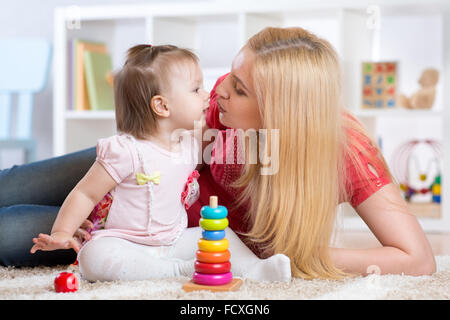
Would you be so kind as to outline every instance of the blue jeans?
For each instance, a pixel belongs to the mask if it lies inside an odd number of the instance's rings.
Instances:
[[[50,233],[53,223],[62,204],[69,193],[87,172],[94,162],[96,157],[96,147],[58,157],[14,167],[0,171],[0,265],[21,267],[62,265],[73,263],[77,256],[73,249],[67,250],[41,251],[31,254],[30,250],[33,244],[31,239],[41,233]]]

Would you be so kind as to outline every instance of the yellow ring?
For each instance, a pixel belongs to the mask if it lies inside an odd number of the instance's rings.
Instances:
[[[227,250],[229,246],[229,241],[225,238],[221,240],[206,240],[202,238],[198,240],[198,246],[199,250],[209,252],[219,252]]]
[[[221,219],[208,219],[200,218],[199,223],[200,225],[204,230],[211,231],[223,230],[227,227],[229,223],[227,218]]]

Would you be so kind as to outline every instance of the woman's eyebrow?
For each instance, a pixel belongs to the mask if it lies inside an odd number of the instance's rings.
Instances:
[[[237,77],[236,75],[232,74],[232,75],[236,80],[236,81],[240,83],[246,91],[250,92],[249,90],[245,85],[242,80]]]

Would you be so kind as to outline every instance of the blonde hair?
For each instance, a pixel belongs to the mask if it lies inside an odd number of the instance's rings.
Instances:
[[[290,257],[293,276],[307,278],[326,278],[337,279],[351,275],[334,266],[329,255],[329,246],[335,223],[339,202],[348,201],[346,171],[346,160],[360,168],[357,172],[364,173],[358,152],[367,153],[363,145],[349,138],[349,131],[364,138],[368,134],[356,119],[346,114],[341,101],[341,72],[338,56],[330,44],[301,28],[275,28],[269,27],[261,31],[248,40],[247,46],[254,52],[253,81],[262,120],[262,127],[270,133],[270,129],[279,129],[279,171],[272,175],[260,175],[261,163],[253,164],[246,161],[242,176],[232,185],[237,188],[243,188],[238,203],[249,203],[250,230],[245,235],[268,254],[282,253]],[[385,162],[381,156],[379,165],[384,166],[389,173]],[[374,142],[372,147],[380,151]],[[272,144],[266,143],[266,149]]]

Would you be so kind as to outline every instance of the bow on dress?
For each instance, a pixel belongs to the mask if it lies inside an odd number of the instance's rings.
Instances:
[[[137,183],[140,185],[142,185],[150,181],[154,183],[155,184],[159,184],[160,182],[160,178],[161,176],[160,171],[157,171],[152,174],[148,175],[147,175],[143,173],[137,173],[136,176]]]

